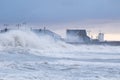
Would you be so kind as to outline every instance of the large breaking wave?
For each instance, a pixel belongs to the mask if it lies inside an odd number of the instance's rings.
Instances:
[[[62,52],[75,52],[73,51],[81,52],[85,51],[86,52],[111,52],[115,51],[120,52],[119,47],[120,49],[119,45],[118,47],[103,45],[99,46],[101,45],[97,46],[99,45],[76,45],[78,46],[68,44],[62,41],[58,40],[56,41],[54,38],[47,35],[42,36],[38,33],[34,33],[33,31],[29,30],[10,30],[10,31],[3,33],[0,34],[0,50],[4,50],[3,49],[5,50],[13,48],[16,49],[16,48],[19,49],[19,48],[26,49],[38,49],[40,51],[50,51],[55,52],[53,51]]]
[[[0,33],[0,80],[27,80],[51,80],[49,79],[56,80],[101,80],[105,79],[106,80],[119,80],[120,76],[120,63],[119,65],[120,59],[120,47],[118,46],[98,45],[74,45],[68,44],[63,41],[57,40],[50,36],[46,35],[41,35],[30,30],[10,30],[10,31],[2,33]]]
[[[3,33],[0,34],[0,48],[1,50],[5,50],[9,49],[10,51],[11,47],[13,49],[22,49],[20,48],[25,49],[35,49],[43,51],[64,51],[68,49],[72,48],[72,46],[67,44],[66,43],[59,40],[56,40],[52,37],[48,35],[41,35],[38,33],[36,33],[30,30],[10,30],[10,31]]]

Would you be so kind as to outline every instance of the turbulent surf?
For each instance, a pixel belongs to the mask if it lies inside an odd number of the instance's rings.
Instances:
[[[61,40],[56,40],[55,38],[48,35],[40,34],[36,32],[29,30],[12,30],[2,33],[0,33],[0,80],[119,80],[120,76],[120,46],[96,45],[73,45],[66,43]]]

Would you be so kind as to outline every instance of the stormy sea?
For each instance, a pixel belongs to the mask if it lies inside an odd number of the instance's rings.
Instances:
[[[119,80],[120,78],[120,46],[99,45],[72,45],[59,40],[55,40],[53,37],[46,35],[42,36],[38,33],[36,33],[30,30],[10,30],[10,31],[2,33],[0,33],[0,80]]]

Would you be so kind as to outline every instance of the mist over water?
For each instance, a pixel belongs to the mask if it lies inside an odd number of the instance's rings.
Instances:
[[[119,62],[120,60],[120,46],[97,45],[72,45],[60,40],[56,40],[54,37],[47,35],[40,34],[28,29],[26,30],[18,29],[20,30],[10,30],[6,32],[2,33],[0,33],[0,79],[3,80],[30,80],[35,80],[33,79],[40,80],[51,80],[49,79],[56,80],[89,80],[87,79],[94,80],[108,80],[112,79],[115,80],[119,80],[120,66]],[[112,72],[114,72],[114,76],[113,74]]]
[[[119,43],[120,39],[120,0],[92,0],[94,1],[88,0],[0,0],[0,80],[120,80],[120,48],[119,44],[115,46],[106,45],[104,44],[109,44],[113,45]],[[65,31],[69,29],[87,30],[85,32],[96,44],[96,39],[99,33],[104,33],[105,37],[104,42],[98,42],[98,45],[93,45],[92,42],[89,45],[85,44],[73,44],[67,43],[70,39],[74,42],[83,42],[83,39],[78,40],[78,37],[74,35],[69,38]],[[54,30],[57,34],[56,34],[50,30]],[[66,35],[68,37],[65,39]],[[59,33],[61,37],[58,35]]]
[[[56,52],[54,51],[61,52],[75,52],[73,51],[80,52],[84,51],[87,52],[113,52],[113,50],[120,52],[119,49],[119,45],[118,47],[105,45],[74,45],[68,44],[60,40],[55,40],[54,38],[56,37],[52,37],[48,35],[42,35],[38,33],[36,33],[30,30],[10,30],[10,31],[3,33],[0,34],[0,48],[3,49],[14,48],[14,49],[16,48],[31,49],[37,49],[43,51],[48,51],[49,53],[49,51],[53,52],[51,51]]]

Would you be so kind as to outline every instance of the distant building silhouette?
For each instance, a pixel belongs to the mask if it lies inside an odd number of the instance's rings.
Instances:
[[[104,40],[104,33],[100,33],[99,32],[98,37],[99,42],[103,42]]]
[[[86,30],[77,30],[79,29],[74,30],[70,29],[72,30],[68,29],[66,32],[67,36],[66,42],[73,43],[86,43],[90,42],[90,39],[87,35]]]

